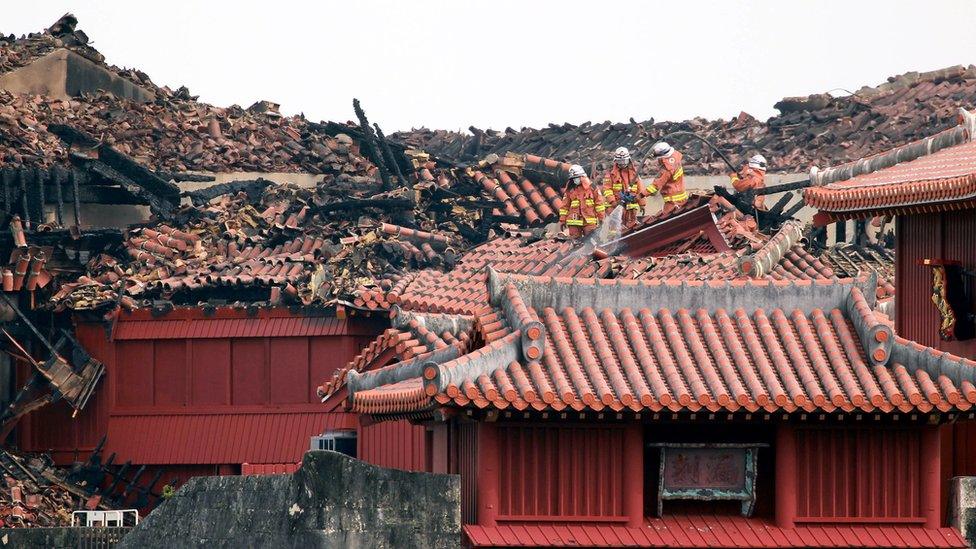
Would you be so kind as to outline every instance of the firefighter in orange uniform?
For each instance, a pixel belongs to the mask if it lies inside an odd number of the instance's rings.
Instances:
[[[736,192],[742,192],[760,189],[765,187],[764,177],[766,172],[767,163],[765,158],[760,154],[756,154],[749,159],[747,165],[742,168],[739,173],[731,175],[731,183]],[[765,211],[764,196],[756,195],[753,204],[756,209]]]
[[[603,192],[609,210],[620,204],[624,207],[622,222],[623,228],[631,228],[637,224],[637,219],[646,204],[646,190],[638,174],[636,166],[631,159],[628,149],[624,147],[618,147],[614,153],[614,162],[612,168],[605,174],[603,182]]]
[[[647,194],[653,194],[660,193],[665,203],[663,211],[666,214],[688,201],[688,194],[685,189],[682,162],[682,154],[665,142],[658,142],[653,147],[652,151],[659,164],[661,171],[659,175],[647,189]]]
[[[582,167],[577,164],[570,167],[569,176],[562,202],[562,206],[559,211],[561,225],[573,239],[587,235],[598,227],[605,214],[606,206],[603,195],[600,189],[591,183]]]

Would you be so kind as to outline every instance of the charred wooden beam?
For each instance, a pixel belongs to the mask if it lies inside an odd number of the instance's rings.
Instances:
[[[336,211],[364,208],[374,208],[387,211],[394,211],[411,210],[414,206],[411,200],[403,198],[391,198],[389,199],[354,199],[340,202],[336,202],[316,207],[313,211],[316,213],[323,214]]]
[[[79,183],[79,179],[83,177],[82,172],[76,169],[72,169],[69,176],[72,187],[73,195],[72,199],[73,203],[74,225],[79,227],[81,223],[80,216]]]
[[[25,229],[30,229],[31,221],[28,202],[27,179],[27,175],[26,170],[20,170],[18,174],[19,185],[20,187],[21,209],[21,214],[23,217]]]
[[[4,167],[0,176],[2,179],[4,207],[8,215],[13,215],[15,207],[13,203],[12,192],[13,186],[15,185],[16,173],[12,168]]]
[[[56,199],[56,204],[55,217],[58,226],[63,226],[63,210],[64,202],[62,184],[63,176],[62,169],[56,165],[52,171],[52,184],[54,188],[54,192]]]
[[[390,179],[390,175],[385,162],[377,144],[376,137],[373,132],[358,99],[353,98],[353,102],[354,110],[360,123],[360,129],[364,137],[362,143],[364,152],[377,167],[383,183],[384,190],[391,190],[394,188]]]
[[[146,200],[153,212],[163,219],[169,219],[175,209],[172,203],[151,192],[147,192],[145,188],[131,179],[123,173],[116,170],[112,167],[99,161],[88,161],[87,168],[92,172],[115,182],[129,192]]]

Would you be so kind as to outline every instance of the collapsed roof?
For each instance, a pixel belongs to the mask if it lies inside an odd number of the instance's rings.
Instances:
[[[784,99],[774,105],[781,113],[762,123],[744,112],[732,120],[708,120],[701,118],[678,122],[647,120],[639,123],[632,118],[629,123],[587,122],[580,124],[552,124],[544,128],[507,128],[503,131],[470,128],[471,134],[423,128],[394,134],[394,138],[442,157],[462,161],[471,161],[491,153],[517,152],[532,154],[590,167],[595,164],[609,165],[611,152],[618,146],[627,146],[637,159],[650,159],[652,144],[673,131],[692,132],[707,139],[735,161],[760,151],[767,157],[771,171],[806,172],[811,165],[835,164],[858,159],[911,141],[949,127],[956,109],[976,104],[976,65],[951,67],[923,73],[911,72],[895,77],[876,87],[864,87],[852,94],[837,98],[827,93]],[[683,150],[685,168],[689,173],[704,174],[727,173],[728,167],[700,141],[680,136],[667,138]],[[643,173],[650,173],[654,166],[646,160]]]

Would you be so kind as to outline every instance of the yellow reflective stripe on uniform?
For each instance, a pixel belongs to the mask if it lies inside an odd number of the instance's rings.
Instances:
[[[579,219],[575,219],[571,220],[567,220],[566,223],[567,226],[583,226],[584,224],[583,220]]]
[[[687,200],[689,196],[687,192],[684,192],[662,197],[665,201],[670,202],[682,201]]]
[[[650,194],[654,194],[658,192],[658,191],[657,187],[652,184],[648,186],[646,190]]]
[[[638,191],[638,185],[639,184],[635,183],[630,186],[630,192],[635,193]]]
[[[593,206],[595,203],[594,199],[586,199],[584,203],[588,206]]]
[[[683,176],[683,168],[678,168],[674,173],[672,177],[672,180],[676,180],[681,177]]]
[[[596,206],[595,210],[598,212],[602,212],[606,210],[606,205],[601,204],[601,205]]]
[[[606,196],[609,197],[613,195],[613,190],[611,189],[605,189],[603,193],[605,197]]]
[[[564,208],[560,208],[562,209],[559,209],[559,214],[560,216],[564,216],[568,215],[568,210]]]
[[[640,206],[638,204],[634,203],[626,205],[626,209],[631,209],[635,210],[639,209]]]
[[[580,201],[576,199],[575,199],[571,201],[570,206],[571,207],[577,207],[580,205]]]
[[[622,190],[623,186],[622,184],[618,183],[617,184],[613,184],[612,187],[615,190]]]
[[[740,179],[737,174],[733,174],[731,177],[731,181],[734,182],[738,181]]]
[[[598,219],[596,218],[585,218],[586,224],[592,225],[596,225],[598,223]]]

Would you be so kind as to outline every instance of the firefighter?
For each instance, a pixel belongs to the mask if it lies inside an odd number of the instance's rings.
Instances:
[[[624,147],[620,147],[615,150],[614,155],[613,165],[604,177],[603,184],[604,188],[603,192],[607,206],[610,210],[620,203],[624,208],[622,223],[623,228],[631,228],[637,224],[637,219],[646,204],[646,193],[645,188],[638,174],[636,165],[631,159],[628,149]]]
[[[665,203],[663,211],[666,214],[688,201],[688,194],[685,190],[681,153],[665,142],[658,142],[653,146],[652,151],[659,164],[661,171],[658,176],[646,190],[646,194],[653,194],[660,193]]]
[[[572,165],[569,172],[569,177],[559,213],[561,227],[573,238],[577,238],[587,235],[598,227],[605,214],[606,207],[601,190],[591,183],[582,167],[578,165]]]
[[[756,154],[749,159],[747,163],[739,172],[730,176],[732,185],[736,192],[742,192],[764,188],[764,178],[767,166],[766,159],[760,154]],[[764,196],[758,194],[754,199],[753,205],[756,209],[765,211]]]

